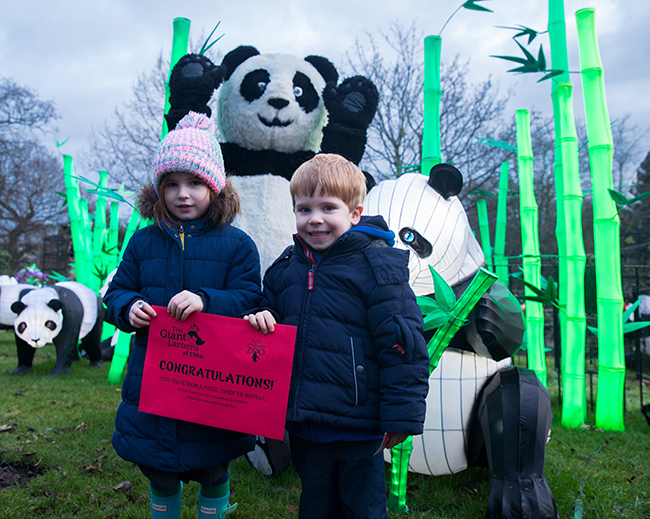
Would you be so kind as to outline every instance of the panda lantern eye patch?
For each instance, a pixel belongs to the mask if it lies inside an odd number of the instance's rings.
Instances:
[[[53,331],[54,330],[56,329],[56,323],[50,320],[49,320],[44,323],[45,327]]]
[[[424,259],[428,257],[432,254],[432,246],[428,240],[427,240],[414,229],[406,227],[399,230],[399,236],[402,242],[412,249],[420,258]]]
[[[267,70],[261,69],[256,69],[256,70],[249,72],[244,78],[240,86],[240,93],[244,99],[250,103],[261,97],[270,81],[270,76]]]
[[[17,328],[19,333],[23,333],[25,330],[27,326],[26,325],[24,322],[20,322]]]

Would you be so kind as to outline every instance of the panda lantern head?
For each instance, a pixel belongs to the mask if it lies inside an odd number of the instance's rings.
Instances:
[[[429,266],[433,267],[445,280],[448,284],[453,285],[470,277],[485,263],[484,255],[470,227],[464,207],[456,195],[462,190],[463,182],[461,171],[449,164],[440,164],[433,167],[428,177],[419,173],[405,174],[396,179],[381,182],[371,190],[366,198],[366,211],[368,215],[382,214],[390,229],[399,237],[395,246],[409,251],[409,282],[416,295],[427,295],[435,292]]]
[[[62,304],[55,290],[49,287],[33,290],[23,296],[20,300],[13,303],[11,307],[12,311],[17,314],[14,324],[15,334],[34,348],[39,348],[52,343],[54,338],[60,333],[63,322]]]
[[[272,150],[288,153],[306,150],[318,152],[322,138],[322,131],[327,121],[327,115],[322,96],[326,83],[339,80],[334,66],[323,57],[309,56],[303,60],[295,56],[283,54],[260,54],[254,47],[241,46],[224,56],[221,66],[224,81],[218,90],[217,118],[219,129],[226,142],[231,142],[250,150]]]

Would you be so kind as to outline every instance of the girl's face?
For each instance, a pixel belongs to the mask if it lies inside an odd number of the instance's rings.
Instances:
[[[207,211],[211,201],[210,196],[210,188],[198,177],[191,173],[185,172],[171,172],[166,175],[163,193],[165,204],[169,213],[179,220],[186,221],[201,218]]]

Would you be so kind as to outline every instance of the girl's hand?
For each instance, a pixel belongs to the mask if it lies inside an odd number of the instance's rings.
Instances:
[[[244,319],[248,320],[252,327],[256,330],[261,331],[265,335],[270,332],[274,332],[274,326],[276,322],[271,312],[265,310],[254,314],[250,314],[244,317]]]
[[[201,312],[203,309],[203,303],[200,296],[190,291],[184,290],[171,298],[167,308],[168,313],[176,319],[184,322],[193,312]]]
[[[151,319],[157,316],[157,315],[153,308],[147,303],[141,300],[138,300],[131,305],[129,312],[129,323],[135,328],[142,328],[150,325]]]

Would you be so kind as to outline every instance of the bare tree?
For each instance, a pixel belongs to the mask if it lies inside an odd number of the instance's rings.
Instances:
[[[65,210],[62,206],[62,200],[54,191],[63,189],[64,182],[61,159],[41,143],[42,138],[54,129],[53,125],[58,116],[52,102],[39,99],[35,93],[4,78],[0,78],[0,245],[7,256],[5,266],[10,271],[2,273],[13,273],[26,264],[39,261],[42,242],[48,225],[57,225],[64,221]]]
[[[109,182],[116,183],[123,182],[128,189],[137,189],[150,179],[150,168],[160,141],[163,120],[165,99],[165,85],[169,72],[169,59],[163,58],[162,50],[152,68],[147,72],[140,73],[132,89],[132,97],[121,107],[116,107],[111,118],[103,122],[97,129],[93,129],[90,141],[90,154],[81,158],[80,163],[87,169],[94,171],[104,170],[109,172]],[[198,52],[207,37],[201,34],[190,42],[190,52]],[[215,50],[210,50],[205,53],[216,65],[221,59],[221,53]]]
[[[363,40],[357,39],[355,47],[347,56],[348,65],[354,73],[366,76],[375,83],[380,93],[378,112],[370,128],[363,165],[379,180],[401,174],[407,167],[421,164],[423,118],[423,35],[416,30],[414,24],[407,28],[395,21],[386,33],[379,31],[379,39],[368,32]],[[456,164],[463,173],[468,184],[479,185],[492,176],[502,160],[503,151],[480,145],[475,137],[493,137],[504,126],[503,113],[511,92],[501,96],[490,78],[477,84],[468,83],[469,65],[457,57],[441,64],[441,144],[443,160]]]
[[[160,141],[162,127],[165,97],[165,83],[169,68],[169,62],[163,59],[161,52],[154,66],[149,72],[140,74],[132,90],[132,96],[125,104],[123,108],[115,108],[112,118],[104,122],[98,130],[93,129],[90,141],[91,156],[82,158],[81,163],[90,170],[104,170],[109,172],[111,179],[124,183],[129,188],[136,188],[144,183],[148,178],[150,167]]]

